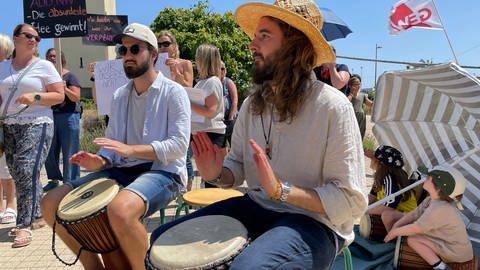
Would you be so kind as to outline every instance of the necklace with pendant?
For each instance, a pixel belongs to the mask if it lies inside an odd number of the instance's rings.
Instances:
[[[264,124],[263,117],[263,113],[260,115],[261,119],[262,129],[265,141],[265,153],[269,159],[273,158],[271,156],[270,137],[273,120],[273,106],[272,104],[271,114],[268,132],[268,135],[266,134]]]

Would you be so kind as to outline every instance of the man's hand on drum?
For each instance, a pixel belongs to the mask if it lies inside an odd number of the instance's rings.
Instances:
[[[220,175],[222,168],[223,163],[224,155],[217,146],[213,144],[208,136],[205,132],[199,132],[193,135],[193,140],[191,145],[193,154],[197,168],[202,178],[209,180],[214,179]]]
[[[271,198],[274,197],[277,190],[277,182],[279,181],[276,177],[271,167],[265,154],[260,146],[252,139],[250,139],[249,142],[254,152],[253,157],[257,167],[260,182],[267,196]]]
[[[124,157],[131,157],[131,156],[133,152],[133,147],[129,145],[122,143],[118,141],[106,138],[95,138],[93,141],[95,145],[99,146],[105,149],[113,151],[120,155]]]
[[[104,167],[106,163],[105,159],[101,156],[83,151],[79,151],[79,152],[71,156],[69,160],[70,163],[74,163],[83,168],[84,168],[89,171],[95,171],[100,169]]]

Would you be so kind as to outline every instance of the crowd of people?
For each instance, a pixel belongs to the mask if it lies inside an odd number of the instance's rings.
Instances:
[[[195,218],[214,215],[229,216],[241,222],[246,228],[250,242],[231,262],[229,269],[329,269],[338,254],[355,239],[354,225],[365,213],[379,215],[387,230],[386,242],[401,236],[408,236],[408,244],[435,269],[448,269],[447,262],[463,262],[473,259],[473,250],[455,205],[459,204],[465,188],[465,181],[455,169],[440,167],[422,172],[428,177],[423,186],[430,196],[417,204],[418,196],[411,190],[367,211],[368,204],[387,197],[410,184],[401,152],[391,146],[381,145],[370,158],[374,181],[370,195],[365,193],[366,183],[363,146],[366,127],[365,107],[372,107],[374,103],[361,89],[361,76],[349,73],[348,66],[336,63],[335,49],[321,35],[322,15],[314,1],[277,1],[273,4],[245,3],[234,12],[237,23],[251,39],[249,46],[253,59],[252,76],[253,90],[239,109],[237,86],[228,75],[219,48],[211,44],[201,44],[196,50],[194,62],[180,58],[179,45],[172,32],[163,29],[156,36],[149,27],[136,23],[129,24],[115,39],[128,83],[114,91],[105,135],[92,142],[101,148],[96,154],[82,151],[79,145],[81,108],[79,78],[67,69],[65,54],[51,47],[42,61],[34,54],[41,39],[35,27],[22,23],[14,29],[12,39],[0,34],[0,114],[4,153],[0,160],[0,196],[6,198],[6,205],[0,204],[0,223],[17,223],[12,232],[14,248],[30,245],[33,238],[32,230],[47,225],[56,228],[56,233],[75,254],[82,249],[82,244],[56,221],[58,205],[72,190],[97,179],[113,179],[122,187],[106,208],[109,222],[119,246],[115,251],[99,255],[90,251],[79,252],[80,263],[87,269],[144,269],[145,257],[151,245],[169,229]],[[206,187],[233,188],[247,183],[247,194],[210,205],[155,229],[149,237],[142,221],[189,190],[194,176],[192,158]],[[155,69],[156,61],[161,53],[168,54],[164,64],[170,69],[169,77]],[[203,91],[205,98],[201,104],[189,101],[188,91]],[[43,165],[50,182],[42,188],[39,177]],[[446,215],[452,216],[440,225],[433,222]],[[93,82],[95,64],[89,66]],[[80,167],[90,172],[80,177]],[[60,71],[55,70],[58,59],[62,63]]]

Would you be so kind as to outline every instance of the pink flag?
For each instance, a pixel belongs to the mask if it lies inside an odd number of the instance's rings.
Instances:
[[[401,0],[392,7],[391,14],[389,18],[389,33],[392,35],[398,35],[399,33],[412,27],[417,27],[433,29],[444,29],[439,16],[432,0]]]

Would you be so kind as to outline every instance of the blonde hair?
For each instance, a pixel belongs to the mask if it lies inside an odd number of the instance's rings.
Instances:
[[[180,57],[180,53],[177,41],[175,36],[171,31],[165,30],[161,30],[158,35],[157,38],[157,39],[163,36],[165,36],[169,37],[172,43],[175,47],[175,51],[172,53],[172,57],[174,58],[178,58]]]
[[[221,58],[219,49],[216,46],[208,44],[202,44],[197,48],[195,58],[195,62],[196,60],[198,74],[200,79],[205,79],[214,76],[216,76],[220,78],[221,74]]]
[[[14,49],[14,45],[11,39],[6,35],[0,34],[0,53],[2,53],[5,55],[5,59],[9,59],[12,55]]]

